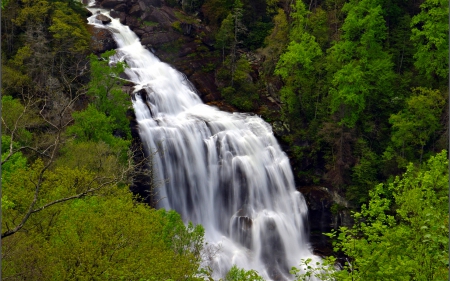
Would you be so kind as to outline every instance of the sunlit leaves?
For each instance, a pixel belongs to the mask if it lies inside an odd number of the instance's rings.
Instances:
[[[233,265],[225,277],[224,281],[263,281],[264,279],[259,275],[257,271],[253,270],[247,270],[240,268],[239,268],[235,265]]]

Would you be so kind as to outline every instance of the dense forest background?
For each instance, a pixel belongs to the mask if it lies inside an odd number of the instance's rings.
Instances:
[[[334,258],[329,259],[317,269],[293,272],[297,279],[306,280],[312,275],[339,280],[354,278],[404,280],[445,280],[448,267],[448,175],[446,150],[448,142],[448,2],[441,0],[313,0],[309,1],[245,0],[167,0],[162,3],[180,12],[180,21],[197,19],[208,25],[208,33],[198,34],[200,46],[193,55],[214,57],[214,63],[205,65],[202,71],[214,74],[216,85],[224,101],[239,110],[257,113],[274,126],[274,131],[288,149],[299,187],[324,186],[342,196],[346,203],[334,202],[332,212],[354,211],[352,227],[346,226],[332,233],[336,256],[345,257],[346,269],[336,273],[332,268]],[[3,278],[14,280],[122,279],[127,280],[199,280],[212,273],[200,262],[214,251],[203,246],[202,226],[184,225],[177,213],[158,211],[138,202],[128,190],[136,177],[151,177],[151,171],[131,156],[140,150],[133,140],[129,126],[132,114],[129,96],[122,91],[123,82],[117,78],[127,65],[118,63],[110,69],[107,58],[114,52],[98,53],[92,41],[93,28],[86,23],[87,12],[79,2],[67,0],[2,0],[2,232]],[[225,280],[258,280],[255,272],[233,268]],[[300,268],[311,266],[308,261],[299,261]],[[183,32],[180,22],[171,28]],[[213,44],[201,45],[205,36]],[[146,26],[159,23],[143,22]]]

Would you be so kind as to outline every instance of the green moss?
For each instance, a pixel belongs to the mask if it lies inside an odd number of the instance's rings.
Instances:
[[[177,31],[182,32],[181,24],[180,21],[176,21],[172,23],[172,27]]]
[[[178,20],[185,23],[191,24],[195,24],[197,22],[196,18],[185,14],[180,11],[175,11],[174,13]]]
[[[151,21],[143,21],[142,24],[144,26],[152,26],[150,27],[154,26],[158,26],[159,24],[159,23]]]

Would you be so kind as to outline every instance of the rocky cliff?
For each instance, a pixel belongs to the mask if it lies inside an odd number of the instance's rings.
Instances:
[[[215,67],[220,61],[220,56],[214,53],[213,43],[211,30],[198,19],[187,14],[181,10],[172,8],[166,5],[160,0],[105,0],[95,3],[100,7],[111,9],[111,16],[120,20],[121,23],[126,25],[139,36],[143,45],[164,61],[169,63],[174,67],[186,75],[189,80],[193,83],[202,99],[206,102],[218,101],[221,97],[215,82]],[[94,41],[99,46],[95,50],[100,52],[114,48],[104,31],[97,31],[94,35]],[[97,18],[107,24],[107,19]]]

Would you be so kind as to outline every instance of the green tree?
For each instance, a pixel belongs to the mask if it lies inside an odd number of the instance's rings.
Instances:
[[[285,53],[281,55],[275,70],[275,74],[281,76],[285,85],[280,92],[281,99],[286,105],[287,113],[298,116],[302,114],[301,111],[307,111],[307,114],[314,110],[314,100],[313,95],[314,91],[313,80],[314,74],[317,73],[315,62],[322,54],[322,50],[316,41],[314,36],[311,35],[306,28],[307,17],[308,13],[303,2],[299,0],[295,4],[293,12],[291,13],[292,21],[289,33],[289,38],[290,42]]]
[[[363,1],[350,1],[344,5],[343,10],[348,13],[342,28],[342,40],[336,43],[330,50],[328,70],[333,73],[332,84],[329,93],[331,100],[331,107],[332,113],[338,113],[340,123],[348,127],[353,127],[365,117],[371,116],[375,111],[379,115],[379,108],[386,112],[391,106],[392,88],[392,83],[395,76],[392,69],[393,65],[389,54],[383,50],[383,41],[386,37],[386,25],[383,15],[383,11],[379,1],[361,0]]]
[[[416,52],[414,56],[416,60],[415,65],[420,71],[428,76],[435,76],[441,78],[445,82],[448,75],[448,57],[449,41],[448,34],[449,30],[448,21],[448,1],[442,0],[426,0],[421,5],[421,12],[412,18],[411,23],[412,31],[411,40],[416,48]]]
[[[93,55],[90,56],[91,74],[91,79],[88,86],[89,88],[87,94],[94,97],[93,103],[97,109],[99,111],[103,113],[111,119],[112,130],[120,132],[127,139],[131,138],[129,127],[129,121],[127,118],[127,110],[132,107],[129,95],[123,92],[121,86],[123,85],[123,81],[119,76],[124,70],[127,64],[119,61],[111,65],[110,61],[110,57],[114,55],[116,51],[109,51],[102,54],[99,58]]]
[[[156,210],[142,204],[136,204],[129,190],[114,187],[102,196],[93,196],[71,202],[40,213],[37,219],[39,227],[30,228],[25,232],[21,232],[3,241],[4,260],[3,261],[3,276],[31,280],[103,280],[107,279],[146,280],[199,280],[195,277],[200,264],[200,251],[203,245],[203,230],[201,226],[184,225],[179,215],[172,211]],[[58,177],[60,188],[70,188],[69,182]]]
[[[334,232],[330,235],[335,238],[335,250],[341,251],[349,257],[343,270],[335,271],[332,258],[324,262],[322,270],[309,269],[308,274],[326,274],[323,279],[338,280],[448,280],[448,224],[449,220],[448,211],[448,165],[447,152],[443,151],[430,159],[420,169],[410,163],[402,177],[397,177],[393,182],[377,185],[370,193],[370,200],[367,205],[363,205],[361,211],[354,213],[355,225],[350,229],[342,226],[338,232]]]
[[[216,43],[218,48],[222,49],[222,58],[223,64],[225,61],[225,49],[229,49],[234,37],[234,27],[232,15],[230,12],[227,17],[222,21],[220,28],[217,34],[216,35]]]
[[[289,31],[288,27],[289,27],[286,14],[283,9],[278,9],[278,13],[273,17],[274,26],[269,35],[266,37],[265,42],[266,46],[263,51],[265,58],[263,64],[264,70],[264,74],[269,77],[271,76],[279,59],[280,54],[281,55],[289,41],[288,33]]]
[[[264,279],[260,276],[259,275],[257,271],[253,270],[247,270],[240,268],[239,268],[235,265],[233,265],[226,275],[224,281],[264,281]]]
[[[400,150],[400,157],[406,160],[413,161],[419,153],[419,162],[422,162],[425,146],[433,135],[436,134],[441,126],[440,121],[441,116],[445,103],[445,99],[439,90],[432,90],[424,88],[414,88],[411,96],[406,101],[406,107],[402,111],[392,115],[389,120],[392,125],[392,134],[391,136],[394,147]]]

